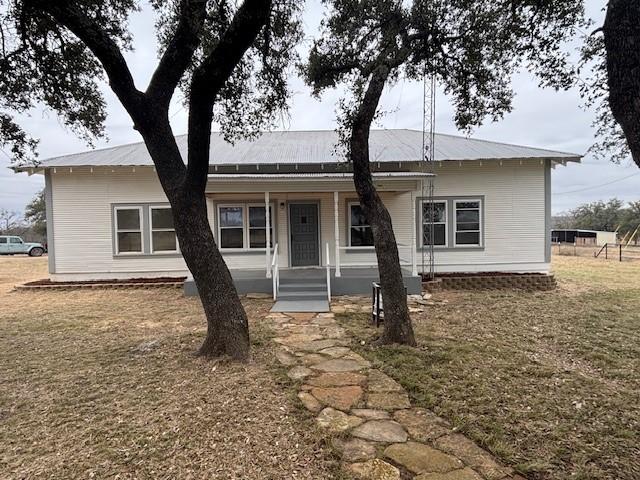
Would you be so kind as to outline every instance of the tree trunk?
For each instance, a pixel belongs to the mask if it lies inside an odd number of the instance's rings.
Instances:
[[[249,356],[249,337],[247,317],[235,287],[229,270],[215,242],[208,220],[205,195],[191,195],[187,192],[172,203],[172,209],[175,213],[174,222],[183,257],[194,278],[207,320],[207,335],[199,351],[200,355],[211,357],[226,355],[245,362]]]
[[[369,158],[369,132],[389,71],[388,67],[382,66],[374,72],[362,101],[353,121],[350,143],[350,155],[354,172],[354,182],[361,206],[372,230],[384,304],[384,330],[378,342],[382,344],[398,343],[415,346],[416,342],[408,309],[407,300],[396,240],[393,230],[391,218],[375,187],[371,173]]]
[[[249,357],[249,337],[247,317],[228,268],[215,242],[207,215],[206,198],[204,193],[208,168],[208,154],[206,158],[207,162],[204,168],[204,180],[194,185],[187,182],[185,167],[167,119],[163,112],[150,110],[146,113],[149,120],[139,129],[156,167],[159,180],[171,206],[176,233],[182,255],[194,279],[207,320],[207,335],[199,351],[200,355],[211,357],[227,355],[237,360],[246,361]]]
[[[614,117],[622,128],[635,163],[640,167],[640,3],[636,0],[610,0],[603,28],[609,91],[609,104]]]

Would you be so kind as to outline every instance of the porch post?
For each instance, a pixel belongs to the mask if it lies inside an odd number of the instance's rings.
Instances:
[[[340,245],[339,222],[339,201],[338,192],[335,190],[333,194],[334,198],[334,228],[335,250],[335,277],[341,277],[340,262]]]
[[[411,215],[412,223],[412,236],[410,244],[411,248],[412,276],[417,276],[417,256],[416,249],[417,241],[416,243],[417,233],[417,229],[416,222],[417,224],[416,209],[416,202],[413,193],[411,194],[412,216]]]
[[[266,229],[266,260],[265,258],[266,266],[266,277],[271,279],[271,270],[270,247],[270,210],[270,204],[269,206],[270,199],[270,195],[268,191],[265,191],[265,207]]]

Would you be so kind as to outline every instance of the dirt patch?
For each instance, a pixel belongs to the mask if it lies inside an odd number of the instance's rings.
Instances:
[[[0,469],[3,478],[103,478],[144,479],[197,478],[236,479],[312,479],[337,477],[335,460],[318,440],[312,421],[303,413],[286,385],[274,373],[274,357],[268,331],[261,320],[272,304],[266,300],[243,300],[252,326],[252,361],[246,365],[209,361],[193,356],[204,336],[205,324],[198,299],[185,297],[175,289],[46,291],[19,293],[11,291],[14,284],[45,276],[47,259],[0,258],[0,361],[1,369],[0,408]]]

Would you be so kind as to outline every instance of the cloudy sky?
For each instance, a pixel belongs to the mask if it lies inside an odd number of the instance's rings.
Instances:
[[[558,92],[540,89],[535,79],[527,72],[522,72],[513,79],[516,96],[513,111],[500,122],[486,125],[474,131],[473,136],[479,138],[584,154],[593,142],[592,112],[583,110],[577,90]],[[614,196],[624,200],[636,200],[640,180],[640,170],[629,162],[622,165],[597,160],[588,154],[581,164],[558,168],[552,173],[553,214],[565,211],[583,202],[608,199]],[[290,116],[280,128],[288,130],[335,129],[335,106],[340,92],[328,93],[321,102],[312,98],[307,87],[298,79],[292,79],[293,95]],[[87,146],[64,128],[52,112],[34,111],[22,118],[22,125],[33,135],[40,138],[40,157],[44,158],[87,150]],[[382,119],[379,126],[383,128],[421,128],[422,87],[418,84],[404,82],[388,90],[384,95],[382,108],[386,111],[394,111]],[[157,61],[154,41],[153,16],[147,7],[131,17],[131,29],[134,35],[135,51],[128,53],[127,57],[139,89],[144,88]],[[15,175],[8,168],[9,160],[4,152],[0,152],[0,208],[22,211],[25,205],[43,185],[42,176]],[[132,128],[130,120],[106,85],[103,89],[109,106],[109,115],[106,126],[108,139],[96,141],[96,148],[140,141],[140,137]],[[444,95],[439,94],[437,100],[436,130],[443,133],[458,134],[452,120],[453,111]],[[321,10],[317,0],[308,1],[305,17],[305,24],[309,37],[317,30]],[[171,109],[173,130],[177,134],[186,133],[186,113],[177,98]],[[589,16],[601,22],[604,0],[587,0]]]

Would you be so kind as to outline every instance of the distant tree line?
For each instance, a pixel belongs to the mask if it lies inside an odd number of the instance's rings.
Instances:
[[[618,231],[621,237],[633,234],[640,225],[640,201],[634,201],[626,203],[616,198],[605,201],[599,201],[582,204],[566,213],[560,215],[553,218],[553,228],[564,229],[583,229],[603,231]]]
[[[9,210],[4,208],[0,208],[0,235],[13,235],[20,236],[26,241],[46,242],[47,231],[46,228],[46,212],[44,194],[44,189],[36,194],[26,207],[24,216],[18,212]]]

